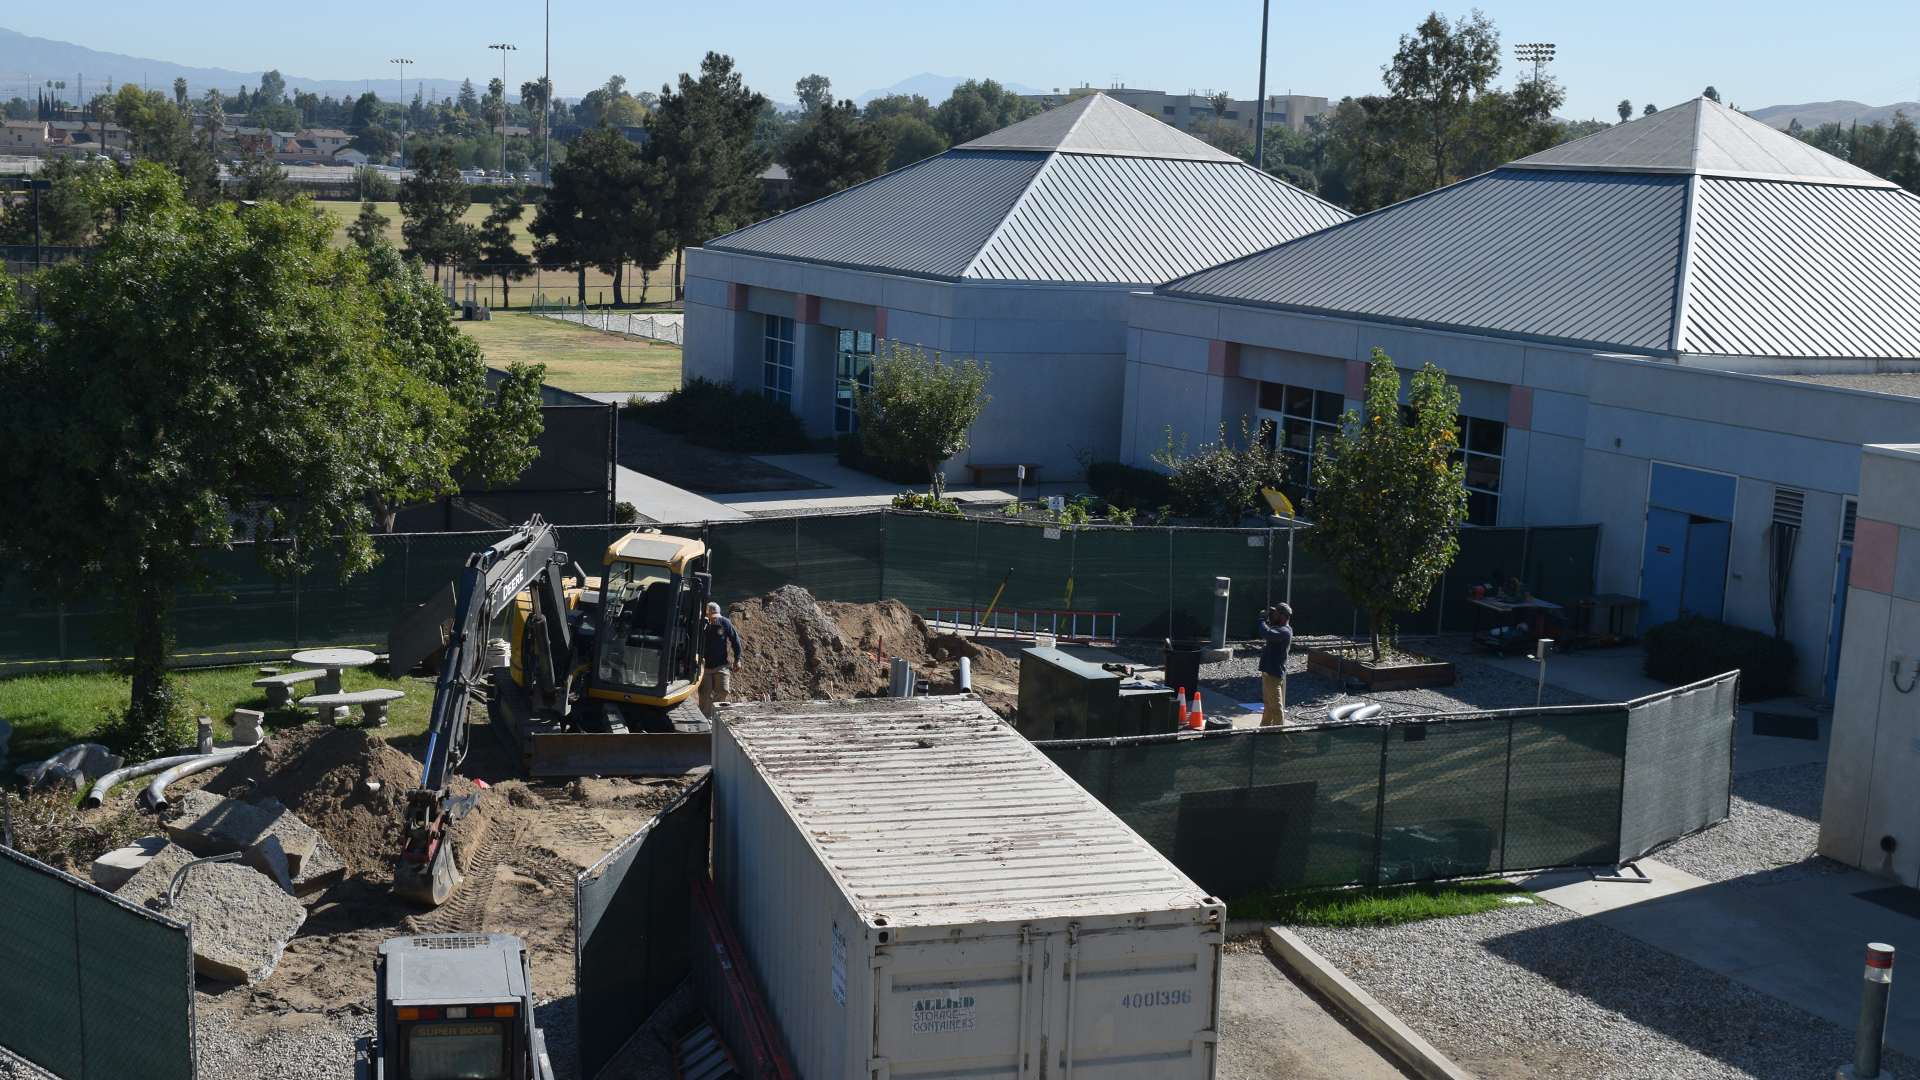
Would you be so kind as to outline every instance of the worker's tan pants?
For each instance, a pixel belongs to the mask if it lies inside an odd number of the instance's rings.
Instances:
[[[1284,678],[1262,673],[1264,711],[1261,726],[1279,726],[1285,724],[1284,708],[1285,702],[1285,682]]]
[[[697,691],[698,708],[709,720],[713,715],[713,706],[716,701],[725,702],[730,700],[730,669],[709,667],[706,671]]]

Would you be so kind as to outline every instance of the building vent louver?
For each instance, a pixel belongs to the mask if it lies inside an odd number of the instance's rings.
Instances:
[[[1802,525],[1805,492],[1799,490],[1775,487],[1772,522],[1797,527]]]
[[[1854,541],[1858,505],[1857,500],[1849,499],[1845,501],[1841,543],[1851,545]]]

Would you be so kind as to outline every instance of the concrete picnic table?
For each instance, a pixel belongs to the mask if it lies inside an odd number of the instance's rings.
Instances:
[[[326,676],[318,682],[317,689],[320,695],[331,695],[341,693],[341,671],[350,668],[359,668],[369,666],[377,660],[376,654],[363,650],[347,648],[327,648],[294,653],[290,658],[293,664],[326,669]]]

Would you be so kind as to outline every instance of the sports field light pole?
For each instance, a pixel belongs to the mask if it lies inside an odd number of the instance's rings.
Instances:
[[[502,126],[501,130],[502,140],[501,160],[502,166],[501,172],[504,178],[506,171],[506,141],[505,130],[507,118],[505,97],[507,82],[507,53],[511,51],[517,51],[516,46],[509,44],[494,44],[487,47],[501,51],[502,61],[502,69],[501,90]]]
[[[1264,171],[1264,137],[1267,124],[1266,119],[1267,101],[1265,91],[1266,85],[1270,0],[1263,0],[1262,24],[1258,86],[1258,99],[1256,103],[1256,150],[1255,167]]]
[[[552,116],[552,92],[550,58],[551,26],[551,0],[546,0],[544,69],[542,99],[543,117],[542,121],[543,141],[543,154],[542,187],[550,187],[550,131]]]
[[[389,62],[399,66],[399,95],[396,100],[401,106],[403,110],[403,118],[400,128],[400,167],[405,168],[407,161],[405,150],[406,122],[405,117],[404,91],[406,66],[414,63],[409,59],[394,59]]]
[[[1534,69],[1534,79],[1537,83],[1541,74],[1540,68],[1543,63],[1553,61],[1557,46],[1552,43],[1523,43],[1515,46],[1516,58],[1524,63],[1531,62]]]

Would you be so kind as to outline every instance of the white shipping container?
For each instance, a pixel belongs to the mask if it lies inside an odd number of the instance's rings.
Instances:
[[[739,705],[720,710],[715,727],[713,875],[802,1080],[1205,1080],[1214,1076],[1225,909],[973,696]]]

